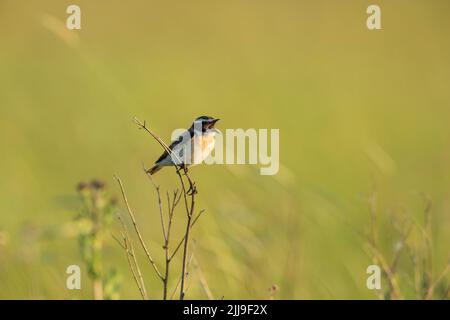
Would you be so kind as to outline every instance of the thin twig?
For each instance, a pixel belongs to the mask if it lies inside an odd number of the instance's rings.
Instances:
[[[424,298],[426,299],[432,296],[434,288],[433,283],[433,252],[432,248],[433,244],[432,235],[432,220],[431,222],[432,217],[431,213],[432,207],[432,199],[426,194],[422,194],[425,202],[424,215],[424,224],[425,222],[424,231],[424,237],[426,248],[427,259],[427,263],[428,269],[426,273],[427,275],[429,286],[425,293]]]
[[[127,255],[127,259],[134,278],[140,292],[144,300],[148,299],[147,293],[145,288],[145,284],[143,278],[134,250],[134,247],[128,234],[128,231],[124,222],[119,214],[118,218],[121,224],[123,230],[121,233],[124,242],[123,247]],[[134,262],[134,267],[132,266]]]
[[[401,238],[400,240],[398,249],[396,251],[391,263],[390,268],[391,269],[393,273],[395,273],[397,266],[401,253],[405,247],[406,243],[412,229],[412,227],[410,226],[408,226],[407,230],[401,234]]]
[[[171,295],[171,299],[170,297],[171,301],[178,290],[179,287],[183,278],[183,276],[180,276],[180,277]],[[192,261],[194,254],[193,250],[192,250],[191,256],[187,264],[187,271],[189,268],[189,266]],[[189,272],[186,272],[185,277],[186,279],[189,275]],[[193,249],[194,249],[195,249],[195,245],[194,247]],[[185,289],[184,294],[186,291]],[[195,242],[193,243],[195,244]]]
[[[182,271],[180,289],[180,300],[183,300],[185,295],[184,285],[185,281],[185,276],[187,268],[187,263],[186,258],[188,253],[188,249],[189,237],[191,228],[192,214],[194,210],[195,202],[195,192],[192,192],[191,197],[191,206],[189,211],[187,211],[188,213],[184,242],[183,254],[182,263]]]
[[[135,269],[133,266],[133,261],[131,260],[131,256],[133,256],[129,250],[127,245],[126,244],[125,246],[125,251],[127,256],[127,260],[132,273],[134,279],[143,299],[146,300],[147,298],[146,292],[144,287],[142,287],[142,282],[138,277],[136,273]],[[127,241],[124,235],[124,242],[125,244],[128,242]]]
[[[163,277],[161,274],[147,248],[140,232],[132,211],[127,199],[126,194],[121,180],[119,177],[115,177],[120,187],[125,204],[126,204],[127,210],[132,221],[136,234],[138,235],[139,241],[141,245],[144,250],[149,261],[159,278],[163,281]]]
[[[181,168],[180,163],[182,163],[178,156],[171,150],[167,144],[152,131],[146,126],[146,121],[142,122],[136,117],[134,117],[133,121],[138,125],[139,129],[142,129],[149,133],[163,148],[170,155],[175,157],[177,161],[176,160],[175,166]]]
[[[183,237],[178,243],[175,249],[170,257],[170,259],[171,261],[181,247],[184,242],[185,238]],[[194,220],[193,220],[191,224],[191,228],[193,228],[197,221],[205,210],[201,210]]]
[[[168,245],[165,245],[166,257],[166,262],[167,266],[179,248],[183,243],[182,268],[180,286],[180,300],[184,300],[185,290],[185,284],[186,272],[188,263],[187,258],[189,247],[189,240],[190,232],[192,228],[193,220],[192,220],[195,208],[195,195],[197,191],[195,184],[188,174],[187,166],[181,162],[178,156],[171,150],[167,144],[146,126],[146,121],[142,122],[135,117],[133,121],[137,124],[139,128],[144,130],[152,136],[163,148],[167,153],[176,158],[174,162],[175,170],[179,178],[182,189],[182,194],[184,201],[187,219],[185,232],[183,240],[175,250],[171,256],[169,253]],[[189,185],[189,189],[187,190],[181,171],[182,169]],[[162,277],[158,271],[160,277],[167,287],[167,277]],[[166,232],[164,232],[165,236],[165,243],[169,242],[168,241]],[[188,196],[190,196],[190,203],[188,203]],[[167,267],[165,271],[169,271]]]
[[[397,281],[394,273],[391,269],[384,256],[373,243],[369,242],[368,243],[370,248],[374,256],[380,263],[385,273],[388,280],[389,284],[393,291],[393,292],[397,299],[402,299],[402,295]]]
[[[187,277],[192,274],[191,269],[191,265],[193,261],[194,257],[195,241],[194,242],[194,247],[187,263],[186,272],[186,280],[187,284],[185,289],[183,293],[186,294],[190,287],[192,282],[192,275],[191,277]]]
[[[446,275],[450,270],[450,259],[449,259],[445,267],[434,283],[431,284],[425,298],[427,300],[431,299],[433,295],[433,291]]]
[[[203,272],[202,271],[197,260],[194,255],[193,260],[199,277],[200,283],[205,293],[209,300],[214,300],[214,297],[210,289]]]

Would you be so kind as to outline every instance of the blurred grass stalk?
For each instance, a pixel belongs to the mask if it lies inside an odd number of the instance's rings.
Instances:
[[[105,271],[103,267],[102,258],[102,253],[105,235],[109,233],[110,227],[113,220],[113,216],[116,211],[116,203],[115,199],[109,198],[106,192],[104,183],[95,179],[90,183],[80,182],[77,188],[84,206],[76,219],[79,229],[78,240],[82,259],[87,268],[89,276],[93,282],[93,289],[94,299],[98,300],[109,299],[119,299],[119,293],[118,295],[119,283],[118,276],[114,270]]]
[[[413,280],[416,299],[423,299],[427,300],[435,298],[440,299],[447,299],[449,294],[450,284],[444,281],[447,274],[450,269],[450,257],[446,260],[446,265],[436,278],[434,275],[432,228],[432,200],[428,195],[422,194],[425,205],[423,211],[423,224],[418,223],[408,216],[401,221],[393,221],[393,226],[399,240],[393,244],[393,254],[391,259],[389,260],[382,250],[379,239],[379,226],[380,214],[378,206],[378,195],[375,190],[368,198],[369,210],[371,218],[370,227],[368,234],[364,236],[366,240],[366,246],[368,253],[374,264],[380,265],[388,285],[384,293],[378,292],[379,299],[405,299],[398,278],[401,255],[405,252],[413,268]],[[407,270],[402,270],[402,273],[407,273]]]

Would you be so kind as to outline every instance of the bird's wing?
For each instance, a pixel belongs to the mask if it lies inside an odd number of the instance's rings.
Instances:
[[[189,139],[192,137],[193,131],[191,133],[191,130],[186,130],[184,133],[179,136],[178,137],[178,138],[174,140],[168,148],[171,150],[172,150],[178,145],[185,139]],[[167,151],[163,151],[165,152],[154,162],[157,163],[158,163],[163,160],[168,156],[168,152]]]

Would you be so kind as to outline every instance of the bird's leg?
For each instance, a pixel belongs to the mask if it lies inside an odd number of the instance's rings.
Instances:
[[[184,172],[184,177],[185,175],[189,183],[189,188],[186,192],[187,195],[192,195],[193,193],[196,194],[197,192],[195,185],[187,174],[188,170],[188,167],[184,164],[182,164],[176,168],[176,171],[179,175],[181,170],[185,171]]]
[[[182,171],[183,169],[185,176],[186,174],[188,171],[188,170],[186,165],[182,163],[183,164],[178,165],[176,168],[177,173],[180,173],[181,169]]]

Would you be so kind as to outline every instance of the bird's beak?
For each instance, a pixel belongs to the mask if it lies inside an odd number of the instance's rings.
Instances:
[[[219,118],[215,118],[217,119],[213,119],[211,120],[212,124],[214,124],[220,120]]]

